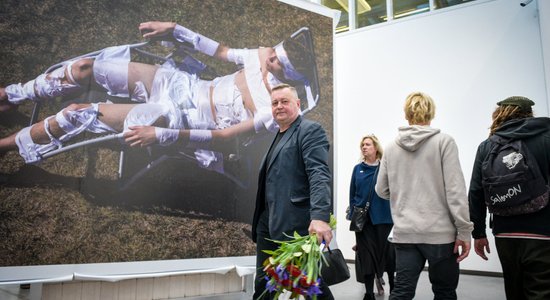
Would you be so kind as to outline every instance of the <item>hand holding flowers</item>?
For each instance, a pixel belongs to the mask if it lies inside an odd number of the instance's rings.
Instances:
[[[280,245],[279,248],[273,251],[267,250],[263,251],[271,256],[264,263],[264,270],[266,274],[266,293],[271,292],[275,292],[275,300],[281,294],[287,291],[291,293],[291,298],[295,298],[301,295],[316,300],[318,295],[322,293],[320,289],[321,278],[319,277],[321,265],[327,265],[321,250],[324,248],[324,241],[320,247],[316,233],[313,233],[307,236],[301,236],[295,232],[293,236],[289,236],[289,241],[272,241]],[[331,229],[335,229],[336,224],[336,220],[332,214],[329,223]]]

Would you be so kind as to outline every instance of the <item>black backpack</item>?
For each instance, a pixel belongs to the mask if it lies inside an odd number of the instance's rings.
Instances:
[[[490,212],[496,215],[505,216],[518,215],[532,213],[540,210],[547,205],[549,198],[549,189],[542,175],[536,160],[522,141],[517,139],[507,139],[493,134],[490,139],[492,145],[490,152],[482,163],[482,184],[485,195],[485,201]]]

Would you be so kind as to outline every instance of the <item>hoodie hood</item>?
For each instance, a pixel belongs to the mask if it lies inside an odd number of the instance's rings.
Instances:
[[[540,134],[544,132],[550,131],[550,118],[544,117],[533,117],[529,118],[517,119],[510,120],[504,123],[496,130],[494,134],[505,138],[518,139],[524,139]]]
[[[398,128],[398,135],[396,139],[396,143],[405,150],[413,152],[420,148],[424,141],[437,134],[440,133],[440,129],[436,129],[429,126],[417,125],[410,126],[406,126]]]

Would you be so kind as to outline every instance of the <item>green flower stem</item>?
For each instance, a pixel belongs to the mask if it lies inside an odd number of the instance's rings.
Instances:
[[[262,250],[271,256],[264,264],[267,270],[269,268],[280,269],[285,269],[290,265],[297,268],[303,273],[305,272],[307,285],[317,282],[320,270],[324,265],[328,265],[326,260],[322,253],[315,233],[301,237],[296,231],[292,236],[288,236],[289,240],[285,241],[269,240],[280,245],[276,250]],[[298,295],[292,289],[292,284],[289,286],[281,286],[276,292],[276,299],[285,290],[290,291],[294,297]],[[336,219],[331,214],[329,224],[333,230],[336,228]],[[299,286],[300,278],[302,275],[290,278],[294,285]],[[317,299],[317,294],[310,297],[315,300]]]

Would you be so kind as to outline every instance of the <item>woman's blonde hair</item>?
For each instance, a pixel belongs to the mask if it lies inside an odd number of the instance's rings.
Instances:
[[[365,139],[371,139],[372,142],[377,152],[376,157],[379,161],[382,157],[383,153],[383,149],[378,138],[373,134],[369,134],[362,137],[359,146],[361,151],[361,149],[363,145],[363,143]],[[363,155],[361,153],[361,159],[359,160],[363,161],[364,159]]]
[[[533,117],[533,112],[524,110],[520,106],[512,105],[501,105],[496,108],[492,115],[492,120],[493,120],[492,124],[490,128],[490,136],[493,135],[496,130],[505,122],[509,120],[525,118],[529,117]]]
[[[411,125],[418,124],[425,124],[431,121],[435,116],[435,104],[431,97],[425,93],[419,92],[413,92],[407,96],[404,106],[405,117]]]

